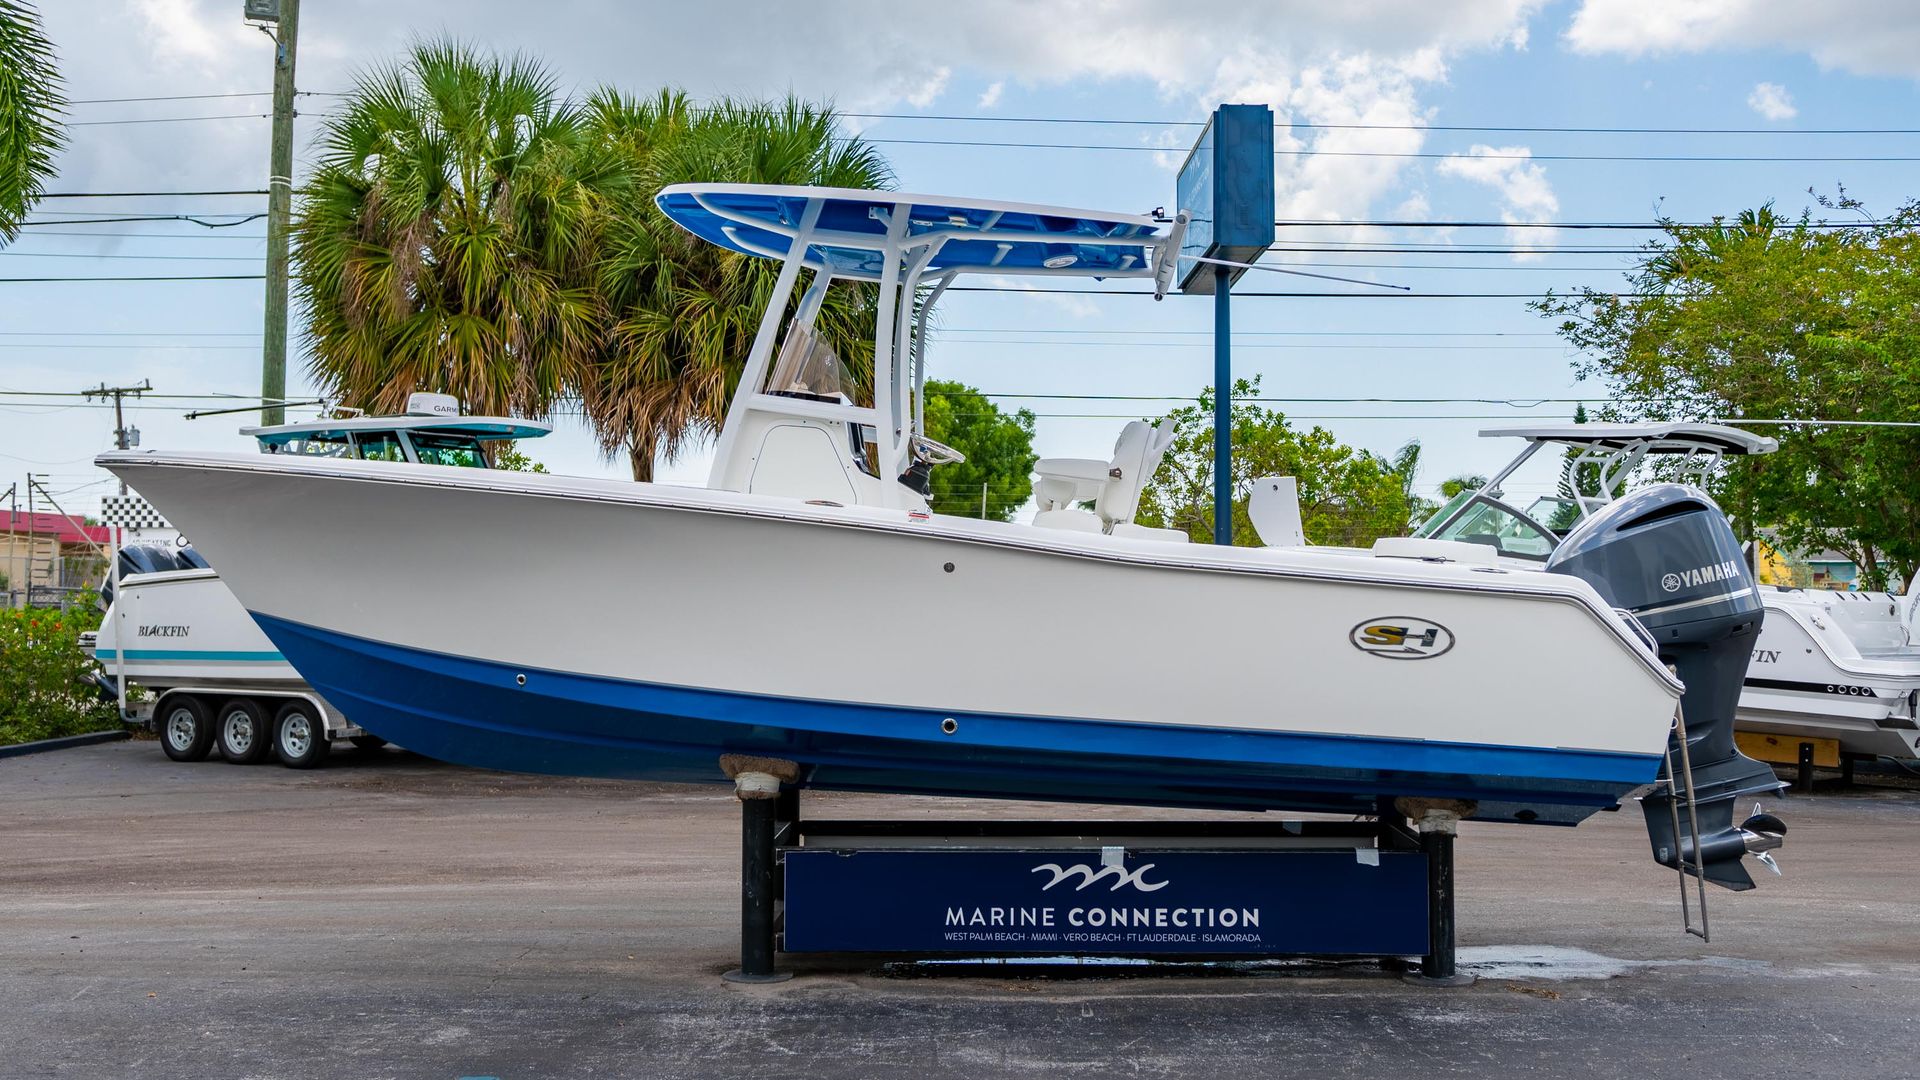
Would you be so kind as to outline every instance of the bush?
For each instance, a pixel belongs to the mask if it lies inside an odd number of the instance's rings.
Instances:
[[[89,602],[65,612],[51,608],[0,610],[0,746],[108,729],[117,725],[116,706],[100,699],[93,686],[84,680],[92,662],[78,647],[79,634],[97,627],[101,613]]]

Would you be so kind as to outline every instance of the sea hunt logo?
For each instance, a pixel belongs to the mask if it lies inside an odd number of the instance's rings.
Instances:
[[[1433,658],[1448,652],[1456,642],[1453,632],[1439,623],[1413,617],[1384,617],[1363,622],[1349,632],[1350,643],[1367,654],[1390,659],[1413,660]]]
[[[137,631],[137,636],[142,638],[155,637],[185,637],[190,635],[190,626],[180,625],[140,625]]]
[[[1096,870],[1084,863],[1063,868],[1059,864],[1049,863],[1031,868],[1033,873],[1050,873],[1052,878],[1041,889],[1046,891],[1075,876],[1081,879],[1074,891],[1084,890],[1098,881],[1110,877],[1115,879],[1108,891],[1118,891],[1122,886],[1129,885],[1142,892],[1153,892],[1165,887],[1170,882],[1164,881],[1149,883],[1142,876],[1156,864],[1148,863],[1131,872],[1118,865],[1106,865]]]
[[[1679,591],[1683,587],[1692,587],[1740,577],[1742,566],[1741,560],[1730,560],[1725,562],[1683,571],[1666,573],[1662,576],[1661,585],[1664,591],[1671,593]]]

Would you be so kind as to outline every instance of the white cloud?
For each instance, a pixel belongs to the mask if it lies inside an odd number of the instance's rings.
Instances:
[[[1547,0],[1403,0],[1290,7],[1283,17],[1266,4],[1234,5],[1194,20],[1187,0],[1053,0],[1046,24],[1075,27],[1072,34],[1042,32],[1029,0],[977,0],[958,6],[851,0],[818,6],[798,21],[781,0],[713,0],[697,5],[625,5],[606,0],[577,0],[565,18],[527,20],[521,0],[422,0],[396,8],[389,0],[332,0],[303,11],[299,83],[308,90],[344,90],[357,70],[394,58],[411,37],[451,33],[480,46],[523,50],[549,64],[569,89],[584,90],[605,82],[642,92],[657,84],[679,85],[696,96],[801,94],[854,111],[932,105],[959,72],[990,86],[981,109],[994,104],[993,84],[1014,80],[1041,86],[1081,80],[1144,80],[1173,103],[1202,105],[1218,100],[1266,101],[1285,114],[1368,113],[1390,98],[1403,116],[1420,113],[1414,91],[1443,77],[1447,58],[1472,50],[1515,47],[1525,42],[1528,20]],[[98,0],[42,5],[74,97],[265,89],[270,79],[270,44],[242,24],[236,0]],[[227,125],[194,125],[195,155],[172,154],[179,133],[164,126],[96,129],[64,159],[71,180],[133,182],[160,160],[168,172],[201,173],[203,179],[259,172],[267,125],[235,120]],[[713,47],[715,26],[779,27],[779,48]],[[1355,61],[1381,67],[1379,74],[1353,70]],[[311,116],[325,99],[308,99],[301,108]]]
[[[1889,75],[1920,79],[1920,24],[1910,0],[1825,0],[1819,4],[1796,0],[1584,0],[1567,29],[1566,40],[1577,52],[1635,57],[1699,52],[1726,47],[1782,49],[1808,54],[1823,66],[1865,75]]]
[[[916,108],[926,108],[941,96],[949,82],[951,71],[950,67],[943,66],[936,69],[918,86],[904,95],[906,102]]]
[[[1552,220],[1559,210],[1559,203],[1543,166],[1531,160],[1531,148],[1519,146],[1497,147],[1476,143],[1467,154],[1453,154],[1441,160],[1436,168],[1440,174],[1456,177],[1491,188],[1498,194],[1501,220],[1510,224]],[[1542,247],[1541,237],[1531,235],[1539,230],[1509,229],[1509,236],[1516,246]],[[1538,254],[1515,255],[1517,262],[1541,258]]]
[[[1769,82],[1761,82],[1756,85],[1747,97],[1748,106],[1767,120],[1779,121],[1791,119],[1799,114],[1785,86]]]
[[[977,107],[983,109],[990,109],[997,105],[1001,97],[1005,87],[1004,81],[995,81],[981,94],[977,102]]]

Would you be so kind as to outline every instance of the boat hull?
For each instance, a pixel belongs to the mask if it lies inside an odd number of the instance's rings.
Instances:
[[[1835,739],[1843,754],[1912,759],[1920,756],[1920,650],[1904,645],[1905,631],[1892,614],[1879,622],[1846,616],[1879,607],[1847,594],[1813,598],[1813,589],[1792,595],[1762,594],[1767,610],[1735,715],[1738,730],[1795,738]],[[1861,646],[1862,638],[1879,645]]]
[[[1524,808],[1544,801],[1597,810],[1651,779],[1658,760],[1639,755],[1271,731],[1252,733],[1173,724],[1137,724],[784,698],[612,679],[403,648],[256,615],[269,634],[327,696],[371,731],[430,756],[484,768],[560,775],[694,782],[718,782],[718,752],[771,756],[805,763],[807,786],[833,789],[1171,805],[1371,812],[1377,799],[1412,793]]]
[[[681,781],[720,781],[720,753],[756,753],[798,761],[806,787],[1175,805],[1371,811],[1380,797],[1473,798],[1487,817],[1538,822],[1576,820],[1655,777],[1678,691],[1584,583],[1542,575],[1485,576],[1466,567],[1315,553],[1192,548],[854,507],[826,507],[712,491],[349,462],[291,462],[217,455],[165,461],[109,454],[109,463],[188,531],[273,641],[310,683],[368,730],[438,758],[504,770]],[[1443,627],[1447,647],[1417,659],[1386,658],[1359,645],[1361,628],[1385,618]]]

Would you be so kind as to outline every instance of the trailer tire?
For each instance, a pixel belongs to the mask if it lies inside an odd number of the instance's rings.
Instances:
[[[387,745],[387,740],[376,735],[366,734],[357,736],[352,736],[349,740],[357,749],[369,752],[379,750]]]
[[[205,759],[211,751],[216,736],[206,703],[193,695],[179,694],[168,697],[158,715],[158,728],[163,751],[172,760],[182,762],[197,762]]]
[[[285,766],[297,769],[308,769],[317,767],[325,761],[329,751],[329,743],[324,724],[311,704],[300,700],[291,700],[280,707],[273,726],[274,734],[272,743],[274,751]]]
[[[217,740],[223,756],[228,762],[236,764],[256,764],[266,759],[272,752],[273,740],[264,711],[259,704],[248,698],[235,698],[224,703],[218,711],[215,727]]]

